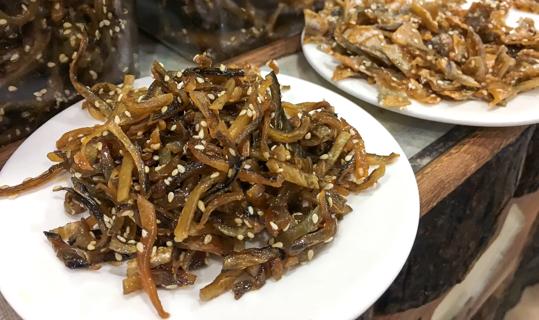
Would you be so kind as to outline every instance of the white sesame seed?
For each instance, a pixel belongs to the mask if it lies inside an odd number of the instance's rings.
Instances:
[[[120,124],[121,121],[119,116],[117,114],[114,118],[114,122],[117,124]]]
[[[226,66],[222,64],[219,66],[219,68],[221,72],[225,72],[226,70]]]
[[[185,173],[186,170],[184,166],[180,164],[178,164],[177,168],[180,173]]]
[[[328,154],[324,154],[320,156],[320,159],[324,160],[329,158],[329,155]]]
[[[275,222],[271,221],[269,223],[272,229],[274,230],[278,230],[278,226]]]
[[[170,204],[174,199],[174,194],[173,192],[169,192],[167,196],[167,199]]]
[[[204,79],[200,77],[198,77],[197,76],[196,81],[201,84],[204,83]]]
[[[214,100],[215,99],[215,95],[210,93],[210,94],[207,95],[210,100]]]
[[[19,89],[15,86],[12,86],[12,85],[8,87],[8,91],[10,92],[14,92],[18,90]]]
[[[175,124],[173,125],[172,125],[170,129],[171,131],[175,131],[177,127],[177,125]]]
[[[312,221],[314,224],[318,223],[319,219],[319,217],[315,212],[312,216]]]
[[[142,253],[144,251],[144,247],[143,243],[139,242],[136,243],[136,248],[138,252]]]
[[[146,174],[150,172],[150,168],[147,166],[145,166],[144,169],[144,171]]]
[[[183,81],[180,81],[177,85],[177,89],[180,90],[182,89],[184,85]]]
[[[116,260],[120,262],[121,261],[123,260],[123,256],[121,254],[117,253],[114,254]]]
[[[247,164],[245,164],[244,167],[244,169],[249,170],[251,167],[251,165]]]
[[[210,177],[211,178],[217,178],[218,177],[220,173],[219,172],[215,172],[211,174]]]
[[[314,252],[311,248],[309,251],[308,249],[307,256],[307,257],[309,261],[313,259],[314,255]]]
[[[263,100],[259,95],[257,98],[257,101],[260,105],[263,101]]]
[[[247,231],[247,236],[248,238],[252,239],[256,236],[251,232],[249,231],[248,233]]]
[[[170,77],[167,75],[164,76],[164,81],[167,82],[170,80]]]
[[[47,67],[52,68],[56,66],[57,65],[53,62],[48,62],[47,65]]]
[[[351,153],[349,154],[346,156],[345,156],[344,160],[348,162],[351,160],[352,160],[353,156]]]
[[[324,188],[325,190],[329,190],[333,188],[335,186],[331,183],[329,183],[325,185]]]
[[[203,127],[207,127],[207,122],[204,120],[203,119],[200,123],[201,126]]]
[[[272,247],[277,248],[283,248],[283,243],[281,242],[277,242],[273,244],[272,243]]]
[[[236,156],[236,153],[234,149],[233,148],[229,148],[229,152],[232,156]]]
[[[172,247],[173,246],[173,242],[171,241],[167,241],[166,244],[167,247]]]
[[[328,238],[325,242],[324,240],[324,243],[328,243],[332,241],[333,241],[334,237],[332,237]]]
[[[203,212],[207,209],[206,208],[205,205],[203,201],[199,200],[197,204],[198,209]]]
[[[82,174],[78,172],[75,172],[74,174],[75,178],[79,179],[82,178]]]
[[[242,109],[239,114],[239,116],[243,116],[243,115],[247,114],[247,110],[243,109]]]
[[[235,237],[239,240],[242,241],[244,238],[245,237],[241,234],[239,234]]]
[[[96,249],[95,244],[96,246],[96,241],[91,241],[87,246],[87,250],[92,251]]]
[[[98,76],[97,73],[93,70],[89,70],[89,73],[92,79],[95,80],[99,77]]]
[[[200,150],[204,150],[205,148],[203,145],[199,144],[198,144],[194,146],[195,149]]]
[[[165,106],[161,108],[161,113],[163,113],[163,114],[167,112],[168,108],[169,107]]]
[[[252,206],[248,206],[248,209],[247,207],[249,214],[252,214],[250,215],[254,214],[254,210]]]
[[[247,113],[247,116],[251,118],[252,116],[253,118],[254,112],[253,114],[252,110],[248,109],[246,115]]]
[[[178,175],[179,172],[178,169],[174,169],[171,173],[171,176],[175,176]]]
[[[311,139],[311,133],[309,132],[303,137],[307,140]]]
[[[203,242],[205,245],[209,244],[212,240],[212,236],[211,234],[207,234],[204,238]]]
[[[240,218],[235,218],[234,221],[237,225],[241,225],[243,222],[244,221]]]
[[[154,150],[159,150],[161,146],[161,144],[159,143],[155,143],[157,144],[152,144],[151,143],[150,148]]]
[[[330,197],[328,197],[328,203],[329,207],[332,207],[333,205],[333,199]]]
[[[265,159],[269,159],[270,157],[270,153],[269,152],[265,152],[264,151],[263,156]]]
[[[252,87],[249,87],[246,93],[248,94],[246,95],[250,95],[252,92]]]
[[[59,60],[61,63],[65,63],[69,61],[69,58],[63,53],[59,55]]]

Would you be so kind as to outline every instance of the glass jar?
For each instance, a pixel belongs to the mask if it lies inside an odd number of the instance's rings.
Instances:
[[[307,8],[314,9],[323,7],[323,1],[316,0],[149,0],[137,0],[137,12],[139,26],[146,31],[182,54],[188,58],[192,58],[197,53],[205,52],[215,60],[220,61],[238,54],[263,45],[274,40],[299,34],[303,27],[303,10]]]
[[[12,0],[0,2],[0,146],[22,138],[28,135],[45,121],[64,108],[80,98],[71,85],[69,78],[70,65],[83,37],[88,37],[88,45],[77,66],[77,75],[79,80],[88,86],[101,81],[121,81],[124,72],[135,73],[136,43],[136,28],[134,21],[134,1],[110,0]]]

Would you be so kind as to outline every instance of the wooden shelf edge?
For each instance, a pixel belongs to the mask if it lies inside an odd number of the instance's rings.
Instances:
[[[247,52],[222,62],[226,64],[249,64],[258,66],[263,65],[270,60],[275,59],[301,51],[301,34],[286,38],[277,40],[267,45]]]
[[[432,161],[418,172],[416,175],[420,196],[421,210],[421,216],[425,215],[441,201],[505,147],[515,141],[524,131],[528,127],[522,126],[520,127],[496,128],[480,128],[459,142],[453,147]]]

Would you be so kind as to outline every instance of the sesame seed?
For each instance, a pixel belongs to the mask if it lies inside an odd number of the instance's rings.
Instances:
[[[18,90],[19,89],[15,86],[12,86],[12,85],[8,87],[8,91],[10,92],[14,92]]]
[[[328,197],[328,203],[329,207],[332,207],[333,205],[333,199],[330,197]]]
[[[114,118],[114,122],[117,124],[120,124],[121,121],[118,115],[117,114]]]
[[[273,244],[272,243],[272,247],[277,248],[283,248],[283,243],[281,242],[277,242]]]
[[[332,241],[333,241],[334,237],[332,237],[328,238],[325,242],[324,240],[324,243],[328,243]]]
[[[123,256],[121,254],[117,253],[115,253],[115,255],[114,255],[116,260],[120,262],[121,261],[123,260]]]
[[[221,72],[225,72],[226,70],[226,66],[222,64],[219,66],[219,68]]]
[[[167,196],[167,199],[170,204],[172,202],[174,198],[174,194],[173,192],[169,192]]]
[[[93,70],[89,70],[89,73],[93,80],[96,80],[98,77],[97,73]]]
[[[161,108],[161,113],[163,113],[163,114],[167,112],[168,108],[169,107],[165,106]]]
[[[303,137],[307,140],[311,139],[311,133],[309,132]]]
[[[315,212],[312,216],[312,221],[314,224],[318,223],[319,219],[319,217]]]
[[[210,100],[214,100],[215,99],[215,95],[214,95],[210,93],[210,94],[207,95]]]
[[[197,204],[198,209],[203,212],[207,209],[206,208],[205,205],[203,201],[199,200]]]
[[[331,183],[329,183],[325,185],[324,188],[325,190],[329,190],[333,188],[335,186]]]
[[[241,241],[244,239],[244,236],[240,234],[238,234],[236,238]]]
[[[241,225],[243,222],[244,221],[240,218],[235,218],[234,221],[237,225]]]
[[[78,179],[82,178],[82,174],[78,172],[75,172],[74,175],[74,177]]]
[[[69,58],[64,54],[63,53],[59,55],[59,60],[61,63],[65,63],[68,62]]]
[[[161,146],[161,144],[159,143],[155,143],[157,144],[152,144],[151,143],[150,148],[154,150],[159,150]]]
[[[251,239],[252,239],[256,236],[251,232],[247,232],[247,237]]]
[[[215,172],[211,174],[210,177],[211,178],[217,178],[218,177],[220,173],[219,172]]]
[[[254,214],[254,210],[252,206],[248,206],[248,209],[247,207],[249,214],[252,214],[250,215]]]
[[[47,67],[52,68],[56,66],[57,65],[53,62],[47,62]]]
[[[174,169],[171,173],[171,176],[177,176],[179,172],[178,169]]]
[[[278,230],[278,226],[275,222],[271,221],[269,223],[272,229],[274,230]]]
[[[178,90],[182,89],[182,88],[184,85],[183,81],[181,81],[177,84],[177,88]]]
[[[87,250],[92,251],[96,249],[95,244],[96,246],[96,241],[91,241],[87,246]]]
[[[320,159],[325,160],[329,158],[329,155],[328,154],[324,154],[320,156]]]
[[[142,228],[141,234],[143,238],[147,237],[148,235],[148,234],[147,230],[143,229]]]
[[[244,169],[249,170],[251,167],[251,165],[247,164],[245,164],[244,167]]]
[[[351,160],[352,160],[353,156],[351,153],[349,154],[346,156],[345,156],[344,160],[348,162]]]
[[[250,109],[248,110],[247,111],[247,116],[249,117],[253,117],[254,114],[253,113]]]
[[[307,257],[309,261],[313,259],[314,255],[314,252],[311,248],[309,251],[308,249],[307,256]]]
[[[11,55],[10,60],[11,61],[13,62],[18,60],[20,56],[19,55],[18,53],[13,53],[15,54]]]
[[[164,76],[164,81],[167,82],[170,80],[170,77],[167,75]]]
[[[260,104],[264,101],[262,99],[259,95],[257,98],[257,102]]]
[[[126,116],[130,118],[131,117],[131,113],[130,112],[126,110],[124,113]]]
[[[144,169],[144,171],[146,174],[150,172],[150,168],[147,166],[145,166]]]
[[[136,243],[136,248],[138,252],[142,253],[144,251],[144,247],[143,243],[139,242]]]
[[[167,241],[166,244],[167,247],[172,247],[173,246],[173,242],[171,241]]]
[[[243,116],[243,115],[247,114],[247,110],[243,109],[242,109],[239,114],[239,116]]]
[[[200,77],[198,77],[197,76],[196,81],[201,84],[204,83],[204,79]]]
[[[269,152],[265,152],[264,151],[263,156],[265,159],[269,159],[270,157],[270,153]]]
[[[236,156],[236,153],[234,149],[233,148],[229,148],[229,152],[232,156]]]
[[[198,144],[194,146],[195,149],[200,150],[204,150],[205,148],[203,145],[199,144]]]
[[[180,173],[185,173],[186,170],[184,166],[180,164],[178,164],[177,168]]]
[[[175,131],[177,127],[177,125],[175,124],[171,126],[170,129],[171,131]]]
[[[8,23],[6,19],[0,19],[0,25],[6,25]]]
[[[212,236],[211,234],[207,234],[204,238],[203,242],[205,245],[209,244],[212,240]]]
[[[246,93],[248,94],[246,95],[250,95],[252,92],[252,87],[249,87]]]

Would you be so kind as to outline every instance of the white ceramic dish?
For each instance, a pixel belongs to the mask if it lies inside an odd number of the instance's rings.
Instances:
[[[218,274],[220,267],[216,262],[201,272],[194,287],[170,291],[160,290],[161,301],[174,319],[190,320],[195,319],[355,319],[379,297],[395,278],[407,258],[415,238],[419,217],[419,201],[417,185],[409,163],[403,155],[397,162],[388,167],[387,174],[375,189],[349,199],[354,211],[340,223],[336,239],[310,263],[295,269],[278,282],[270,281],[260,290],[247,294],[236,302],[230,292],[204,304],[198,301],[198,290]],[[42,232],[64,224],[71,219],[63,211],[63,193],[52,193],[52,185],[67,183],[63,178],[37,190],[14,199],[0,199],[0,251],[3,257],[0,275],[0,290],[11,305],[25,319],[151,319],[157,316],[144,293],[123,296],[121,282],[125,274],[125,266],[119,267],[105,266],[97,271],[70,271],[58,260]],[[16,184],[26,177],[37,175],[50,165],[45,154],[54,149],[54,144],[58,137],[67,130],[95,123],[77,103],[47,122],[23,143],[0,172],[0,184]],[[329,90],[308,82],[284,75],[279,77],[282,84],[291,85],[292,89],[284,93],[284,99],[292,102],[326,100],[335,106],[337,112],[357,128],[363,136],[369,151],[384,154],[392,152],[404,153],[395,140],[374,118],[348,100]],[[149,85],[150,78],[138,80],[137,85]]]
[[[413,100],[411,104],[404,108],[384,108],[391,111],[422,119],[446,123],[475,126],[502,127],[539,123],[539,110],[537,103],[539,96],[539,89],[520,94],[509,102],[506,107],[489,107],[487,103],[482,101],[476,101],[456,102],[444,100],[436,105],[426,105]],[[328,54],[322,51],[314,44],[303,44],[303,52],[310,65],[325,79],[349,94],[373,105],[381,107],[378,103],[378,89],[373,85],[368,84],[366,80],[360,79],[347,79],[339,81],[332,80],[333,71],[340,63]],[[539,20],[537,15],[527,13],[515,10],[510,10],[507,23],[514,26],[520,17],[529,17],[535,20],[538,27]]]

